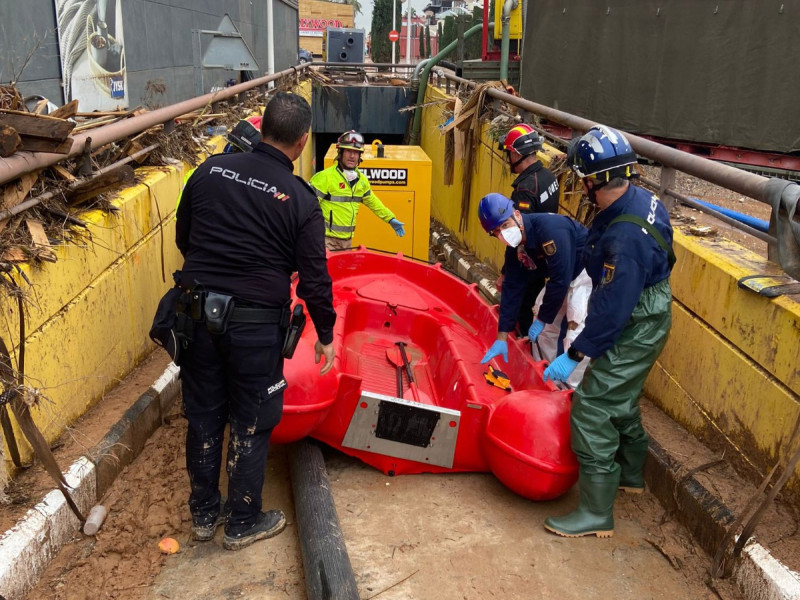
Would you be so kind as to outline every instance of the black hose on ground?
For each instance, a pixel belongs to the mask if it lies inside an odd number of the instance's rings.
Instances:
[[[301,545],[308,600],[358,600],[359,596],[355,580],[330,489],[330,485],[322,453],[318,447],[306,439],[289,446],[288,455],[298,532]]]

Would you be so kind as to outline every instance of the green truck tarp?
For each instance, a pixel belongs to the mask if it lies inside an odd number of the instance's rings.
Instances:
[[[800,152],[800,0],[777,2],[753,0],[626,0],[528,0],[522,60],[521,95],[530,100],[640,135],[785,153]]]

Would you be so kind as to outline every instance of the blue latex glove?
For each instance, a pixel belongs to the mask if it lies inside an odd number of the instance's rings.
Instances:
[[[549,378],[556,381],[566,382],[579,363],[569,358],[567,354],[563,353],[556,358],[545,370],[543,374],[543,380],[547,382]]]
[[[527,337],[531,342],[535,342],[544,329],[545,325],[544,323],[535,318],[528,331]]]
[[[502,340],[496,340],[488,350],[481,361],[481,364],[485,364],[493,358],[499,355],[502,355],[505,362],[508,363],[508,346],[506,341]]]
[[[395,217],[389,221],[390,226],[393,228],[397,236],[403,237],[405,233],[404,228],[404,223],[399,221]]]

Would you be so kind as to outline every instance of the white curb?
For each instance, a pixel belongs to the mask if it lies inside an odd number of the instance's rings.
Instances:
[[[46,495],[44,499],[27,513],[21,521],[0,536],[0,598],[7,600],[22,600],[27,592],[36,584],[43,571],[59,550],[79,533],[80,525],[78,518],[73,514],[60,490],[54,489]],[[65,478],[71,489],[71,494],[81,512],[86,515],[97,500],[97,483],[94,464],[87,458],[83,456],[76,460],[65,474]],[[179,391],[179,368],[171,363],[152,386],[163,406],[165,401],[171,400]]]
[[[751,541],[744,547],[741,561],[735,570],[734,577],[747,600],[800,600],[800,576],[773,557],[768,550],[755,541]]]

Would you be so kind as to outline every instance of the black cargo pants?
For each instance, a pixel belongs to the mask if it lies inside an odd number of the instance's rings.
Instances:
[[[225,425],[231,422],[226,464],[228,478],[228,500],[231,512],[226,532],[233,535],[246,531],[253,525],[262,506],[261,495],[264,481],[269,441],[273,429],[280,421],[286,384],[283,374],[282,344],[285,331],[278,323],[253,323],[231,322],[224,334],[212,335],[201,322],[196,325],[194,343],[186,350],[181,367],[182,393],[188,424],[186,443],[186,459],[191,488],[189,503],[194,525],[207,525],[214,521],[221,510],[219,484]]]

